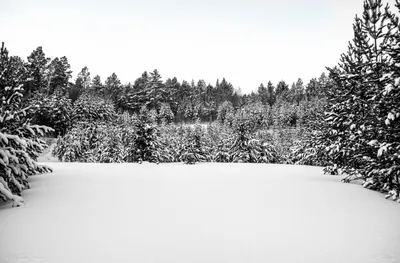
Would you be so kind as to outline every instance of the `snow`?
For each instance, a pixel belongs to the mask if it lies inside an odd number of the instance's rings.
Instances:
[[[53,163],[54,173],[30,177],[31,188],[24,191],[25,206],[11,209],[11,202],[0,203],[0,262],[55,262],[59,263],[82,262],[108,263],[113,262],[227,262],[231,263],[260,262],[336,262],[341,263],[400,262],[400,204],[385,199],[382,194],[362,188],[360,185],[340,183],[341,176],[324,176],[320,167],[295,166],[264,164],[198,164],[194,165],[172,164],[101,164]]]
[[[391,71],[390,73],[386,73],[382,75],[382,77],[378,80],[383,81],[387,79],[390,79],[392,77],[393,73]]]
[[[395,114],[392,113],[394,112],[389,112],[387,118],[387,119],[391,120],[395,120]]]
[[[391,84],[389,84],[385,86],[384,95],[386,95],[390,93],[393,89],[393,85]]]

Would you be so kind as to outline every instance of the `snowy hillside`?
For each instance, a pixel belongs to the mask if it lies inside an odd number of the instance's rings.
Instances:
[[[54,263],[87,262],[105,263],[114,262],[238,262],[341,262],[363,263],[374,262],[400,262],[400,204],[383,199],[382,195],[356,185],[339,183],[341,177],[323,176],[320,168],[314,167],[255,164],[198,164],[194,166],[178,164],[97,164],[53,163],[54,173],[34,176],[30,179],[32,188],[23,192],[25,207],[11,209],[11,203],[0,203],[0,262],[50,262]]]

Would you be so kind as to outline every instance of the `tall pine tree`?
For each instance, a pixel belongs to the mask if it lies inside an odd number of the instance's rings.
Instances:
[[[365,182],[364,186],[376,189],[392,191],[399,190],[399,158],[400,154],[399,137],[399,101],[392,100],[399,97],[399,65],[396,61],[398,54],[399,35],[398,20],[390,11],[387,5],[384,9],[381,0],[366,0],[362,17],[355,17],[354,32],[354,40],[349,44],[348,53],[341,55],[341,62],[338,67],[328,69],[336,87],[329,90],[326,123],[329,132],[323,140],[327,145],[326,150],[333,165],[330,171],[340,169],[349,175],[344,180],[363,179]]]

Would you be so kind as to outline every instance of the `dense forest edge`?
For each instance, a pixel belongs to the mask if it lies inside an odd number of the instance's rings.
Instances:
[[[84,67],[73,82],[71,68],[66,57],[50,59],[45,54],[41,46],[37,48],[24,60],[17,56],[11,56],[3,42],[0,52],[0,199],[13,201],[13,206],[23,206],[22,190],[29,187],[28,176],[38,173],[51,172],[51,168],[36,162],[38,156],[47,146],[43,138],[47,136],[58,138],[53,153],[60,161],[69,162],[183,162],[187,164],[202,162],[238,162],[296,164],[325,166],[324,171],[330,174],[345,174],[343,182],[362,181],[364,187],[386,193],[386,197],[400,202],[400,120],[400,26],[399,21],[400,1],[396,0],[394,8],[382,5],[382,1],[365,0],[363,14],[355,18],[353,39],[349,44],[347,53],[342,54],[338,65],[327,69],[329,74],[324,73],[305,84],[301,79],[291,85],[282,80],[275,86],[270,80],[249,94],[244,94],[224,78],[213,85],[202,80],[179,82],[176,77],[163,80],[158,70],[143,73],[132,83],[122,84],[115,72],[103,82],[98,74],[92,78],[88,68]]]

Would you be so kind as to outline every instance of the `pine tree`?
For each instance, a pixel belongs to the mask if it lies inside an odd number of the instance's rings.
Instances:
[[[232,103],[229,101],[225,101],[225,102],[221,104],[218,108],[218,114],[217,119],[220,123],[225,124],[223,123],[227,124],[231,123],[233,120],[234,113],[234,109]]]
[[[97,75],[92,79],[91,88],[91,93],[93,93],[97,95],[103,96],[104,94],[103,85],[101,81],[101,79],[99,75]]]
[[[133,112],[134,112],[138,113],[144,104],[145,106],[148,100],[148,99],[146,95],[147,94],[146,87],[148,86],[149,80],[149,76],[147,72],[145,71],[139,78],[135,80],[133,87],[133,89],[128,92],[125,96],[126,104],[126,108]]]
[[[197,162],[203,162],[210,161],[210,157],[209,150],[207,146],[204,141],[204,132],[200,125],[195,125],[194,129],[190,128],[190,127],[186,130],[187,132],[183,141],[183,148],[180,155],[180,161],[182,161],[186,164],[194,164]]]
[[[110,99],[116,104],[118,101],[121,91],[121,82],[116,74],[117,73],[112,73],[112,75],[107,78],[104,85],[104,93],[105,97]]]
[[[57,57],[50,62],[49,68],[47,72],[47,95],[51,95],[56,92],[62,94],[60,95],[64,95],[67,93],[67,89],[72,72],[70,68],[70,65],[67,58],[64,56],[60,58]]]
[[[275,92],[277,100],[282,100],[287,101],[288,94],[289,90],[289,86],[283,80],[279,82],[276,88],[276,90]]]
[[[27,97],[30,97],[30,94],[37,92],[41,92],[45,89],[47,85],[46,78],[46,72],[50,59],[46,57],[41,46],[34,50],[28,58],[27,68],[29,79],[24,86],[24,91]]]
[[[31,105],[36,105],[33,108],[32,112],[29,116],[34,124],[44,125],[50,127],[54,129],[54,135],[58,136],[59,135],[63,136],[67,132],[71,125],[72,104],[71,100],[66,97],[54,95],[49,95],[51,96],[36,94],[38,95],[33,96],[29,101]]]
[[[47,172],[52,170],[45,166],[38,165],[35,161],[40,152],[44,150],[45,143],[37,137],[43,136],[45,132],[53,131],[48,127],[35,125],[31,125],[26,117],[30,110],[30,107],[23,107],[21,99],[23,91],[22,85],[11,79],[16,75],[12,57],[8,57],[8,52],[3,43],[0,50],[0,197],[4,200],[13,200],[13,206],[19,206],[23,205],[23,200],[20,196],[23,189],[29,187],[28,176],[40,172]]]
[[[85,92],[89,92],[89,88],[91,80],[90,77],[90,73],[87,67],[85,66],[78,74],[76,81],[75,79],[75,84],[71,84],[68,89],[68,93],[70,100],[71,98],[72,103],[76,101],[81,94]]]
[[[205,91],[205,99],[204,114],[204,118],[211,122],[217,118],[217,105],[215,95],[216,90],[215,89],[211,84],[208,84]]]
[[[325,73],[322,73],[318,79],[318,85],[319,89],[317,93],[317,98],[319,99],[323,99],[325,98],[328,91],[329,90],[333,88],[333,84],[331,78],[330,79],[328,75],[327,77]]]
[[[378,90],[377,96],[373,97],[375,106],[374,111],[379,121],[376,125],[378,130],[381,131],[376,141],[370,141],[369,144],[374,146],[377,153],[378,160],[371,165],[375,170],[380,169],[381,174],[373,173],[371,183],[371,187],[382,187],[382,180],[384,190],[390,191],[386,198],[390,197],[394,200],[400,201],[400,109],[400,28],[399,17],[395,15],[386,7],[385,12],[385,16],[391,20],[387,25],[388,35],[388,44],[382,47],[387,52],[391,59],[385,63],[387,73],[380,78],[382,82],[382,88]],[[395,4],[398,15],[400,10],[400,1],[397,0]]]
[[[276,100],[275,88],[271,81],[269,81],[267,85],[268,99],[268,103],[271,108],[274,104]]]
[[[241,109],[236,113],[233,125],[234,136],[231,139],[231,145],[228,153],[230,162],[258,163],[275,163],[281,161],[274,147],[268,143],[258,139],[254,138],[254,132],[260,128],[260,123],[259,116],[254,116],[254,113],[246,109]],[[262,109],[262,104],[257,107]]]
[[[301,78],[299,78],[296,83],[295,83],[293,92],[294,96],[294,103],[295,101],[298,106],[300,104],[300,100],[301,102],[304,98],[304,89],[303,82]]]
[[[173,79],[168,78],[165,83],[165,88],[166,92],[167,100],[174,115],[175,116],[176,116],[178,108],[179,102],[177,96],[178,93],[180,88],[180,84],[177,79],[176,77],[172,78]]]
[[[146,105],[149,109],[154,109],[158,112],[160,108],[162,103],[166,101],[167,93],[165,89],[165,87],[161,79],[161,75],[159,73],[157,69],[154,70],[154,71],[150,73],[150,77],[146,88],[146,96],[147,100]]]
[[[234,91],[233,85],[227,81],[225,80],[227,79],[223,78],[219,86],[219,87],[221,94],[221,102],[227,101],[231,101],[232,100],[232,96]]]
[[[160,109],[158,116],[159,122],[164,123],[170,123],[172,122],[174,118],[174,114],[171,109],[169,104],[167,103],[162,103]]]
[[[27,74],[26,69],[23,62],[20,57],[16,56],[9,56],[11,57],[7,57],[7,61],[4,67],[4,71],[2,75],[1,74],[2,79],[0,80],[2,85],[7,86],[15,86],[24,85],[26,82],[27,78]]]
[[[316,78],[312,78],[306,86],[306,92],[305,90],[307,100],[311,100],[317,97],[320,89],[319,87],[319,83]]]
[[[179,102],[177,114],[178,116],[178,120],[191,119],[193,118],[193,109],[192,96],[192,92],[190,84],[187,81],[183,80],[180,89],[177,95],[177,98]]]
[[[78,74],[77,79],[77,83],[79,79],[79,81],[85,91],[86,90],[89,88],[91,80],[90,75],[90,73],[88,67],[85,66]]]
[[[269,104],[268,101],[269,94],[268,93],[268,89],[261,83],[259,87],[258,88],[257,93],[260,98],[262,104],[265,105]]]
[[[340,169],[349,175],[345,180],[362,179],[366,181],[364,186],[381,190],[399,188],[399,138],[399,101],[391,100],[398,97],[398,65],[396,61],[398,54],[397,46],[399,37],[399,31],[397,19],[390,11],[387,5],[383,10],[381,0],[365,0],[364,5],[364,10],[362,18],[356,16],[354,28],[354,39],[350,44],[347,54],[342,54],[340,66],[329,70],[335,85],[328,93],[328,104],[326,120],[330,132],[324,142],[334,169],[330,168],[329,171]]]
[[[128,154],[128,159],[132,161],[141,163],[144,161],[159,163],[162,158],[160,154],[161,145],[160,145],[157,134],[158,130],[157,126],[154,124],[153,117],[148,113],[142,111],[137,118],[134,123],[134,127],[135,133],[133,144]]]

